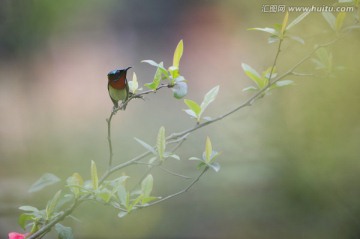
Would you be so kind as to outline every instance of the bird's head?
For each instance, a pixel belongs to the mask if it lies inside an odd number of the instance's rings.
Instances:
[[[129,69],[133,67],[127,67],[129,68],[114,70],[109,72],[108,74],[108,78],[109,82],[115,82],[120,80],[121,81],[125,81],[126,77],[126,74]]]

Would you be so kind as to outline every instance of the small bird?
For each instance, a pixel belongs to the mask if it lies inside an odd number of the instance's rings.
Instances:
[[[123,103],[127,101],[129,97],[129,87],[128,82],[126,77],[127,71],[127,70],[131,68],[131,67],[125,68],[127,69],[114,70],[108,73],[108,91],[111,99],[114,105],[114,109],[118,108],[119,107],[118,103],[121,99],[122,103]],[[123,108],[125,110],[126,106],[125,104]]]

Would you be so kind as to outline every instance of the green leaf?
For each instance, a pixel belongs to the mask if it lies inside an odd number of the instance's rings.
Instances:
[[[117,195],[119,199],[121,204],[126,207],[127,205],[127,197],[128,193],[123,185],[119,185],[118,189],[116,190],[118,191],[117,194]]]
[[[201,108],[197,103],[193,101],[188,99],[184,99],[184,103],[190,108],[188,109],[192,110],[195,114],[197,118],[199,116],[201,112]]]
[[[92,159],[91,164],[91,172],[92,186],[94,190],[97,190],[98,188],[98,175],[96,165],[94,161]]]
[[[142,203],[143,205],[155,200],[159,199],[159,197],[143,197],[142,199]]]
[[[162,125],[159,130],[158,132],[157,139],[157,145],[156,143],[158,155],[161,161],[164,157],[164,154],[166,146],[165,135],[165,129]]]
[[[158,65],[158,69],[157,67],[154,77],[154,80],[150,83],[146,83],[145,86],[152,90],[156,90],[158,86],[159,86],[162,79],[162,75],[165,74],[168,78],[168,73],[166,69],[164,67],[162,62],[161,61]]]
[[[288,10],[285,14],[282,24],[281,30],[281,34],[283,37],[288,23],[289,14]]]
[[[212,158],[211,158],[213,150],[212,149],[212,145],[209,137],[207,137],[205,147],[205,157],[204,159],[206,163],[209,163],[210,162]]]
[[[61,223],[56,223],[58,224],[55,224],[55,229],[57,232],[59,236],[59,239],[74,239],[72,231],[72,228],[68,227],[66,227],[60,224]]]
[[[204,167],[205,167],[209,166],[204,162],[200,162],[197,166],[197,167],[199,170]]]
[[[305,12],[301,14],[290,23],[288,25],[286,28],[286,30],[288,30],[295,26],[295,25],[299,23],[308,15],[309,15],[310,11],[306,12]]]
[[[287,35],[288,38],[289,36],[289,38],[302,44],[305,44],[305,42],[302,38],[297,36],[293,36]]]
[[[189,109],[185,109],[184,111],[189,115],[194,118],[197,119],[198,119],[198,117],[195,112]]]
[[[143,60],[140,62],[147,63],[153,66],[158,67],[158,63],[154,62],[156,61],[150,60]]]
[[[59,190],[54,196],[47,204],[45,211],[46,213],[46,218],[49,220],[54,212],[55,212],[55,209],[59,201],[61,193],[61,190]]]
[[[268,43],[270,44],[275,43],[279,41],[279,37],[275,35],[271,35],[268,39]]]
[[[38,212],[40,211],[36,208],[32,206],[20,206],[19,209],[23,211]]]
[[[253,86],[250,86],[245,88],[241,91],[247,92],[245,91],[258,91],[259,89]]]
[[[180,160],[180,157],[177,155],[172,153],[167,156],[175,159],[178,160]]]
[[[274,28],[270,28],[266,27],[268,28],[250,28],[247,30],[254,30],[261,31],[269,33],[273,35],[278,35],[278,30],[277,32]]]
[[[138,84],[136,73],[134,71],[132,81],[130,81],[128,82],[129,86],[130,93],[131,91],[134,95],[137,89],[138,90],[139,85]]]
[[[173,79],[177,78],[179,75],[180,77],[179,68],[175,66],[170,66],[172,67],[168,67],[170,68],[168,69]]]
[[[74,173],[72,176],[67,179],[67,185],[73,193],[77,199],[80,193],[80,189],[83,185],[84,183],[82,178],[79,173]]]
[[[102,189],[100,192],[96,193],[96,196],[102,200],[103,202],[108,203],[113,195],[111,191],[110,190],[105,188],[106,189]]]
[[[150,60],[144,60],[141,62],[147,63],[158,68],[160,68],[160,71],[165,75],[168,77],[168,73],[166,69],[164,67],[162,62],[158,63],[154,62],[156,61]]]
[[[216,172],[218,172],[220,169],[220,164],[216,162],[214,163],[208,164],[208,166],[214,170]]]
[[[346,12],[340,12],[337,16],[335,22],[335,29],[338,33],[340,31],[342,27],[346,16]]]
[[[41,190],[46,187],[54,184],[60,181],[60,177],[59,179],[56,175],[49,173],[45,173],[44,175],[39,178],[41,179],[39,179],[32,185],[28,191],[30,193],[36,192]]]
[[[265,87],[266,83],[263,78],[262,78],[258,72],[248,65],[244,63],[243,62],[242,67],[245,73],[258,87],[258,88],[263,89],[261,88]]]
[[[153,176],[150,174],[142,181],[141,186],[141,190],[144,197],[148,197],[150,196],[153,189]]]
[[[118,217],[121,218],[126,217],[124,216],[128,215],[128,212],[124,211],[121,211],[118,213]]]
[[[335,23],[336,19],[334,15],[330,12],[321,12],[322,15],[329,25],[334,31],[336,30]]]
[[[314,59],[319,68],[319,69],[324,68],[330,70],[332,69],[332,53],[330,52],[325,48],[320,48],[315,52],[318,59]],[[322,66],[324,67],[321,67]]]
[[[188,86],[186,82],[178,82],[173,86],[175,87],[172,87],[173,94],[176,99],[180,99],[187,95],[188,90]]]
[[[24,213],[20,215],[18,219],[18,224],[19,224],[21,228],[25,230],[27,222],[27,221],[31,221],[34,220],[34,216],[32,214],[26,213]]]
[[[156,155],[156,151],[152,146],[141,140],[135,137],[133,138],[146,149]]]
[[[280,80],[282,81],[278,81],[275,83],[277,87],[281,87],[290,85],[294,84],[294,81],[290,80]]]
[[[200,161],[202,161],[202,159],[195,157],[190,157],[189,160]]]
[[[206,93],[202,102],[200,106],[201,107],[201,111],[199,116],[203,113],[210,103],[212,103],[215,99],[219,91],[219,86],[220,85],[216,86]]]
[[[159,63],[159,67],[158,67],[154,76],[154,78],[153,82],[150,83],[146,83],[145,86],[152,90],[156,90],[159,85],[161,81],[162,72],[161,69],[163,63],[161,63],[163,62]]]
[[[180,41],[177,46],[174,53],[173,60],[173,66],[177,67],[178,68],[179,68],[180,60],[182,56],[183,52],[183,40],[180,40]]]
[[[275,78],[277,75],[277,71],[275,66],[274,69],[272,67],[268,67],[262,74],[262,77],[265,82],[266,80],[266,84],[267,84],[270,77],[271,74],[271,79]]]

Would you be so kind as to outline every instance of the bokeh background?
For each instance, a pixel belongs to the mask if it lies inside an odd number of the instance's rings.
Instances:
[[[176,0],[130,1],[63,0],[59,1],[35,0],[2,0],[0,6],[0,238],[6,238],[9,231],[22,231],[17,224],[20,205],[32,205],[43,208],[53,193],[63,186],[64,181],[42,192],[30,194],[26,191],[44,172],[51,172],[65,179],[74,172],[79,172],[85,178],[90,178],[90,161],[95,160],[101,173],[106,170],[108,155],[106,120],[113,106],[107,93],[107,74],[110,70],[130,66],[129,79],[135,70],[140,84],[151,82],[155,69],[140,60],[164,61],[166,67],[171,65],[173,52],[180,39],[184,39],[184,53],[181,63],[181,73],[188,80],[189,90],[188,98],[200,102],[206,91],[219,84],[220,91],[216,101],[208,108],[206,115],[214,117],[231,110],[252,95],[241,90],[252,83],[241,70],[241,63],[246,63],[261,71],[272,65],[277,45],[267,45],[267,34],[246,30],[252,27],[266,27],[282,21],[283,13],[262,13],[262,6],[276,1],[203,0],[193,1]],[[73,227],[75,238],[349,238],[360,238],[360,93],[359,68],[360,32],[354,32],[341,39],[332,47],[334,64],[347,67],[332,77],[322,77],[315,71],[316,77],[288,78],[296,81],[296,85],[275,91],[252,106],[244,109],[214,124],[194,132],[177,152],[183,160],[179,162],[169,162],[166,167],[179,173],[193,177],[197,175],[196,164],[187,160],[190,156],[200,156],[207,136],[211,137],[214,149],[222,152],[219,158],[222,168],[220,172],[209,172],[188,193],[150,208],[136,211],[125,218],[119,219],[115,210],[98,204],[90,203],[82,205],[74,214],[81,222],[68,219],[63,224]],[[167,134],[192,127],[195,123],[182,111],[186,104],[173,98],[171,91],[162,90],[155,94],[147,96],[145,101],[132,101],[125,112],[119,112],[113,120],[113,135],[115,162],[119,163],[130,159],[143,151],[143,147],[134,141],[134,136],[152,144],[160,126],[165,126]],[[285,42],[279,60],[278,72],[285,71],[310,51],[315,43],[327,42],[335,36],[319,13],[313,13],[291,31],[295,34],[305,38],[305,45],[290,41]],[[154,170],[155,185],[154,195],[164,196],[180,190],[189,182],[167,174],[160,170]],[[126,168],[123,173],[130,175],[132,183],[147,170],[145,166]],[[279,2],[288,5],[332,4],[336,1],[292,1]],[[298,71],[314,73],[314,67],[309,61]],[[298,14],[292,13],[289,19],[294,19]],[[55,234],[51,234],[46,238],[55,238]]]

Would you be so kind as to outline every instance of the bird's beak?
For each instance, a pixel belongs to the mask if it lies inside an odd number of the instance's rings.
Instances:
[[[129,67],[124,70],[126,71],[131,68],[133,67]]]

